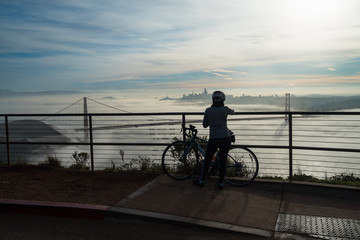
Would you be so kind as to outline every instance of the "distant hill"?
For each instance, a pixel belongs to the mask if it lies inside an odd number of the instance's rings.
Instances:
[[[53,152],[51,145],[44,145],[42,146],[29,144],[32,142],[70,142],[71,140],[52,126],[43,122],[36,120],[19,120],[15,121],[9,122],[9,127],[10,135],[9,137],[11,142],[21,142],[25,144],[18,144],[14,147],[10,148],[10,154],[12,161],[22,160],[26,161],[29,157],[37,155],[45,155]],[[6,136],[4,122],[0,126],[0,141],[5,143]],[[5,157],[6,155],[6,148],[5,144],[0,145],[0,161],[6,161]]]

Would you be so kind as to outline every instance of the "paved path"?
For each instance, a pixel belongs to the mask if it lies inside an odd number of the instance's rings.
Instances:
[[[360,190],[355,188],[326,187],[322,185],[291,184],[268,182],[257,182],[242,188],[227,186],[222,190],[215,189],[216,180],[208,180],[203,188],[192,185],[192,180],[176,181],[163,175],[109,209],[113,212],[158,218],[180,222],[184,222],[248,233],[269,238],[275,236],[280,237],[288,235],[286,233],[328,237],[329,234],[334,236],[344,235],[344,231],[326,233],[323,229],[312,227],[302,228],[306,223],[300,221],[313,221],[315,225],[319,217],[327,217],[321,219],[324,228],[328,228],[327,224],[334,226],[332,218],[343,219],[346,224],[350,219],[355,225],[354,233],[346,233],[344,237],[351,239],[360,239]],[[289,217],[294,219],[291,226],[286,226]]]
[[[97,219],[114,220],[130,223],[139,220],[147,222],[152,221],[152,224],[168,224],[186,229],[191,226],[209,227],[215,229],[229,230],[234,233],[251,234],[262,239],[269,239],[273,237],[280,239],[306,239],[310,237],[321,237],[331,239],[360,239],[360,190],[356,188],[343,188],[320,185],[292,184],[268,182],[256,182],[246,187],[238,188],[226,185],[222,191],[215,188],[216,181],[208,180],[203,188],[192,185],[192,180],[176,181],[171,179],[165,175],[162,175],[118,203],[112,207],[75,204],[13,201],[5,200],[0,201],[0,212],[22,212],[36,214],[77,217]]]

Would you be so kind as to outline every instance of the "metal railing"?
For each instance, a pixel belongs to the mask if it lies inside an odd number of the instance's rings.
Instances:
[[[118,166],[130,165],[145,159],[155,165],[160,165],[163,150],[174,138],[183,139],[183,133],[180,132],[182,124],[192,124],[198,127],[200,136],[205,138],[208,134],[208,129],[202,129],[202,121],[203,113],[133,113],[111,114],[14,114],[0,115],[0,162],[6,166],[22,161],[34,163],[42,163],[50,156],[60,159],[63,164],[68,165],[73,163],[72,152],[87,152],[90,157],[90,170]],[[320,178],[325,178],[340,174],[352,174],[360,177],[360,112],[240,112],[228,117],[228,127],[235,133],[237,140],[235,145],[252,149],[258,157],[260,164],[259,176],[275,176],[288,177],[290,181],[295,174],[313,175]]]

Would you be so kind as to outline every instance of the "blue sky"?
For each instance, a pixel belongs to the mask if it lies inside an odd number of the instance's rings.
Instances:
[[[360,10],[360,0],[227,0],[223,1],[205,0],[184,0],[180,1],[160,0],[143,1],[139,0],[107,0],[103,1],[83,0],[15,0],[0,0],[0,89],[17,90],[77,90],[120,89],[186,89],[190,90],[207,88],[246,89],[283,89],[290,92],[308,92],[349,94],[360,93]]]

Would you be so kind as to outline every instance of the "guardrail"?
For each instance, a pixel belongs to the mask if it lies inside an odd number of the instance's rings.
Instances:
[[[198,127],[200,137],[207,137],[208,129],[202,129],[202,121],[203,113],[132,113],[110,114],[14,114],[0,115],[0,161],[6,166],[19,162],[41,163],[51,156],[58,159],[65,165],[71,165],[74,161],[72,155],[75,151],[88,153],[90,157],[90,170],[112,167],[125,167],[129,168],[141,164],[142,160],[152,165],[159,165],[161,161],[162,151],[174,138],[182,139],[181,124],[192,124]],[[260,162],[260,176],[275,176],[288,177],[290,181],[295,174],[313,175],[319,178],[325,178],[340,174],[352,174],[360,177],[360,112],[240,112],[228,117],[228,126],[236,135],[236,145],[253,149]]]

